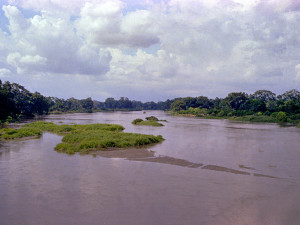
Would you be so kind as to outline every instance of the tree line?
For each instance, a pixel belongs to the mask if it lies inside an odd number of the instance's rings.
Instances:
[[[28,116],[42,115],[50,113],[83,112],[90,112],[104,110],[170,110],[174,113],[181,114],[189,114],[197,116],[228,117],[236,116],[238,117],[250,115],[279,116],[283,115],[284,119],[296,120],[300,120],[300,92],[295,89],[286,92],[278,96],[273,92],[266,90],[261,90],[257,91],[253,94],[249,94],[242,92],[237,92],[229,93],[227,97],[211,99],[205,96],[193,97],[177,98],[170,100],[155,102],[152,101],[144,103],[140,101],[131,100],[126,97],[122,97],[118,100],[112,98],[108,98],[103,102],[88,98],[79,100],[74,98],[65,99],[54,97],[46,97],[37,92],[32,93],[22,86],[16,83],[4,82],[0,81],[0,121],[12,120],[16,120],[23,116]]]
[[[46,97],[41,94],[37,92],[32,93],[22,86],[16,83],[11,83],[7,81],[3,83],[0,79],[0,121],[6,121],[10,122],[16,120],[17,120],[21,117],[31,117],[37,115],[42,115],[50,113],[76,112],[92,112],[93,106],[93,102],[91,98],[84,99],[80,100],[72,98],[66,100],[53,97]]]
[[[84,112],[90,113],[95,111],[104,110],[169,110],[171,105],[174,100],[161,101],[156,103],[152,101],[144,103],[140,101],[130,100],[126,97],[121,97],[118,101],[113,98],[108,98],[103,102],[91,99],[90,97],[85,99],[78,99],[72,98],[66,99],[54,97],[46,97],[37,92],[32,93],[24,87],[16,83],[10,83],[9,81],[3,82],[0,79],[0,121],[12,121],[17,120],[21,117],[31,117],[37,115],[42,115],[50,113]]]
[[[300,120],[300,91],[294,89],[279,95],[267,90],[259,90],[252,94],[248,94],[244,92],[237,92],[229,93],[227,97],[221,98],[210,99],[204,96],[180,98],[176,99],[171,105],[171,110],[179,114],[189,114],[197,116],[224,117],[240,117],[252,115],[261,116],[271,116],[278,119],[279,121],[286,122],[288,119],[293,120]]]

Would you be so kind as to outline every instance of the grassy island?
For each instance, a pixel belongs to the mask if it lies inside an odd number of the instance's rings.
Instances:
[[[58,125],[51,122],[38,121],[33,123],[23,125],[20,129],[4,128],[0,130],[0,138],[3,140],[9,140],[27,137],[37,138],[41,136],[43,132],[49,132],[64,136],[61,143],[58,144],[55,148],[56,151],[74,155],[75,152],[82,152],[87,153],[92,150],[107,150],[113,148],[121,148],[138,147],[161,142],[164,140],[161,135],[156,136],[150,135],[127,133],[121,132],[125,129],[121,125],[109,124],[99,124],[77,125],[79,124],[71,125]]]
[[[164,126],[163,124],[158,122],[159,121],[158,118],[157,118],[153,116],[149,116],[151,117],[146,117],[146,118],[145,122],[144,120],[139,118],[132,121],[132,124],[137,125],[152,126],[158,127],[163,126]]]

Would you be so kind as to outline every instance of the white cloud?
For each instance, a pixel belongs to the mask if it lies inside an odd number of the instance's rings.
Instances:
[[[89,42],[103,46],[135,47],[148,47],[159,42],[158,38],[153,27],[154,21],[149,11],[143,10],[139,10],[123,15],[122,11],[125,5],[122,2],[113,0],[115,1],[109,1],[99,4],[86,3],[80,13],[80,17],[76,22],[76,26],[78,33],[86,38]]]
[[[0,67],[15,70],[21,74],[44,74],[39,81],[59,74],[61,83],[66,84],[85,80],[84,84],[101,98],[102,93],[115,97],[119,95],[146,98],[148,92],[156,95],[155,99],[188,95],[223,96],[232,91],[243,91],[250,92],[260,89],[267,89],[279,93],[286,90],[299,87],[300,29],[299,25],[300,13],[300,1],[260,0],[247,1],[239,0],[188,0],[146,1],[96,0],[87,1],[83,0],[70,1],[50,0],[14,0],[11,6],[3,6],[3,10],[10,23],[9,27],[10,35],[0,31]],[[38,15],[23,17],[21,8],[38,10]],[[72,88],[64,90],[73,94]],[[98,76],[80,76],[82,75],[102,75]],[[143,6],[134,9],[135,5]]]
[[[10,70],[6,68],[0,68],[0,78],[3,78],[1,79],[6,78],[8,77],[12,74]]]
[[[93,47],[89,45],[77,35],[71,21],[64,18],[54,17],[52,13],[47,11],[41,12],[41,16],[37,15],[29,19],[24,18],[19,10],[14,6],[2,6],[9,21],[9,30],[11,35],[7,37],[9,45],[10,51],[15,51],[7,55],[7,62],[12,66],[20,73],[27,71],[61,73],[77,74],[100,75],[109,70],[109,63],[111,59],[110,53],[104,49]]]

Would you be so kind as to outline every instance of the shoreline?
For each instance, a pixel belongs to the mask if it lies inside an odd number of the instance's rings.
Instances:
[[[291,122],[281,122],[273,120],[267,121],[259,120],[260,116],[254,116],[250,118],[245,118],[245,116],[239,117],[234,116],[232,117],[227,117],[229,116],[224,117],[206,116],[199,116],[191,114],[184,114],[168,112],[171,116],[180,117],[185,117],[201,119],[206,119],[211,120],[209,119],[218,120],[227,120],[235,122],[247,123],[251,123],[270,124],[275,124],[287,126],[294,126],[292,127],[300,128],[300,123],[299,121]],[[273,119],[270,117],[269,117],[269,118]]]

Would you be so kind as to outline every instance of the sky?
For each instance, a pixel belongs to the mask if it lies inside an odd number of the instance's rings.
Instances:
[[[196,96],[225,97],[231,92],[245,92],[250,94],[258,90],[269,90],[277,94],[281,94],[288,90],[300,88],[300,0],[0,0],[0,80],[18,83],[33,92],[37,91],[46,96],[53,96],[67,99],[73,97],[80,99],[91,97],[96,100],[104,101],[107,97],[127,97],[132,100],[149,101],[161,101],[178,97]]]

